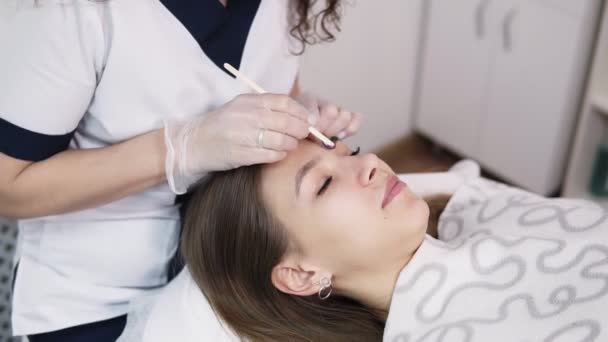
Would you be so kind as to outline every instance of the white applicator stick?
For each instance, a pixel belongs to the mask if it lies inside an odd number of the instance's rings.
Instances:
[[[267,92],[266,91],[250,79],[241,73],[235,68],[231,65],[227,63],[224,63],[224,68],[228,71],[234,76],[238,79],[242,80],[245,83],[258,93],[262,94]],[[328,138],[315,128],[316,127],[309,126],[308,131],[323,143],[325,147],[332,149],[335,148],[335,144],[332,140]]]

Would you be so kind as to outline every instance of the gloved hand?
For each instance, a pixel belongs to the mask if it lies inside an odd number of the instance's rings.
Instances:
[[[323,134],[330,138],[335,136],[342,140],[357,133],[361,124],[361,114],[346,110],[325,100],[308,93],[301,93],[295,98],[304,106],[316,117],[317,122],[314,126]]]
[[[172,190],[177,194],[183,194],[207,172],[225,170],[247,165],[275,162],[284,158],[287,152],[297,147],[298,141],[307,137],[310,124],[308,110],[287,95],[263,94],[238,95],[231,101],[204,116],[195,118],[183,123],[165,121],[165,137],[166,155],[165,166],[167,179]]]

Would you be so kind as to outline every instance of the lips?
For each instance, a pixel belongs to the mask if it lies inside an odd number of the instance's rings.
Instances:
[[[382,203],[382,209],[387,205],[402,191],[406,184],[402,182],[394,175],[388,177],[386,184],[385,192]]]

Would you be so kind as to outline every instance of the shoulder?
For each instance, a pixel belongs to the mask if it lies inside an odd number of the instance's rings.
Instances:
[[[61,27],[74,24],[86,24],[89,22],[81,20],[88,17],[96,17],[100,10],[105,8],[117,0],[3,0],[0,6],[1,12],[0,20],[7,23],[18,21],[24,22],[28,18],[35,18],[38,25],[52,22],[57,25],[56,29],[61,29]],[[74,19],[81,19],[77,21]]]
[[[48,38],[57,35],[72,36],[76,34],[91,33],[96,27],[100,28],[102,18],[101,11],[104,7],[105,1],[73,0],[3,0],[0,9],[0,23],[9,30],[4,31],[7,37],[17,37],[26,35],[35,37],[40,36]]]
[[[6,16],[17,15],[21,15],[29,13],[36,14],[46,14],[47,16],[56,13],[65,13],[76,10],[94,10],[104,7],[117,0],[3,0],[0,6],[1,12]]]
[[[105,1],[73,0],[3,0],[0,10],[3,14],[0,18],[0,41],[4,47],[13,51],[10,55],[18,59],[23,54],[35,55],[39,59],[60,58],[64,57],[71,62],[77,59],[87,59],[90,65],[102,56],[105,48],[104,32],[108,26],[103,11]]]
[[[25,9],[42,9],[51,7],[55,6],[55,7],[59,6],[63,7],[70,6],[82,6],[80,5],[93,6],[101,5],[104,3],[110,2],[115,0],[6,0],[5,3],[10,6],[20,10]]]

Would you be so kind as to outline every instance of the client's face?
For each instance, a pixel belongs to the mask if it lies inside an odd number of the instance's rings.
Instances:
[[[377,269],[379,265],[400,262],[414,251],[424,237],[428,221],[428,206],[406,186],[387,203],[387,185],[394,173],[389,166],[372,154],[351,156],[352,152],[343,143],[338,143],[335,150],[327,150],[309,141],[304,141],[281,162],[264,166],[262,174],[262,194],[267,206],[286,228],[293,248],[289,253],[295,253],[302,262],[329,272],[339,281],[342,277]]]

